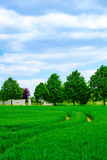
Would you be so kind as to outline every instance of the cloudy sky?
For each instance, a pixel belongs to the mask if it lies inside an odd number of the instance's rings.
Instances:
[[[36,85],[40,82],[45,82],[49,78],[52,73],[57,73],[60,75],[62,82],[66,81],[66,76],[76,69],[82,73],[86,80],[102,65],[107,65],[107,0],[56,0],[52,1],[48,0],[4,0],[0,2],[0,86],[2,86],[4,81],[10,77],[13,77],[13,79],[17,80],[21,87],[29,88],[32,96]]]

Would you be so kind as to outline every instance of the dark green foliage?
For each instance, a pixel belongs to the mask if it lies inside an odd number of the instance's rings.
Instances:
[[[4,105],[4,101],[8,100],[7,99],[7,97],[5,91],[6,90],[1,89],[0,92],[0,100],[3,101],[3,105]]]
[[[67,80],[64,84],[64,87],[65,99],[69,101],[73,102],[74,106],[75,104],[75,102],[79,102],[81,106],[81,104],[86,104],[88,101],[90,97],[90,90],[85,81],[83,76],[81,76],[81,75],[76,69],[73,73],[68,76],[67,75]]]
[[[59,75],[58,75],[55,73],[51,75],[46,84],[47,88],[49,92],[49,100],[48,101],[54,104],[55,106],[56,104],[57,103],[63,102],[63,92],[62,83],[60,79],[59,80]]]
[[[1,95],[0,96],[2,101],[12,99],[10,100],[15,99],[21,99],[23,96],[23,92],[22,88],[20,88],[18,83],[16,82],[18,81],[16,81],[11,78],[7,79],[9,80],[6,80],[1,88],[1,93],[0,91]],[[11,103],[12,105],[12,100]]]
[[[46,100],[47,101],[49,97],[49,93],[48,89],[47,89],[45,84],[41,82],[40,84],[36,86],[34,94],[35,100],[36,98],[36,102],[41,102],[42,100]]]
[[[102,99],[102,98],[99,93],[99,92],[94,91],[96,90],[90,89],[91,94],[90,95],[90,101],[91,99],[94,105],[94,102],[99,101],[103,100]]]
[[[90,86],[93,97],[95,97],[95,101],[96,100],[102,99],[104,103],[105,106],[105,102],[107,97],[107,66],[103,66],[103,65],[98,69],[97,70],[94,75],[93,74],[90,78],[89,85]]]

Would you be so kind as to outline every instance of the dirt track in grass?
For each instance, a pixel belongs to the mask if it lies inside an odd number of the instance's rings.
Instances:
[[[90,122],[92,121],[87,115],[87,121]]]
[[[92,121],[87,115],[87,121],[90,122]],[[68,116],[67,115],[65,120],[69,120],[71,118]]]
[[[71,118],[68,116],[67,115],[65,120],[69,120]]]

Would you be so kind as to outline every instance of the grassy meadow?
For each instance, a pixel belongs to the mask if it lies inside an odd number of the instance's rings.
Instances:
[[[107,106],[95,105],[94,106],[90,105],[84,106],[69,106],[63,105],[61,106],[0,106],[0,160],[106,160],[107,158]],[[87,116],[93,121],[90,122],[87,121]],[[70,117],[67,121],[67,116]]]

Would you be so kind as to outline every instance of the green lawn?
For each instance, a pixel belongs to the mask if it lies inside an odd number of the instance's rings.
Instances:
[[[107,106],[74,106],[76,107],[70,106],[0,106],[0,160],[106,160],[107,158]],[[93,120],[91,122],[87,122],[87,116]],[[67,115],[71,118],[69,120],[65,120]]]

